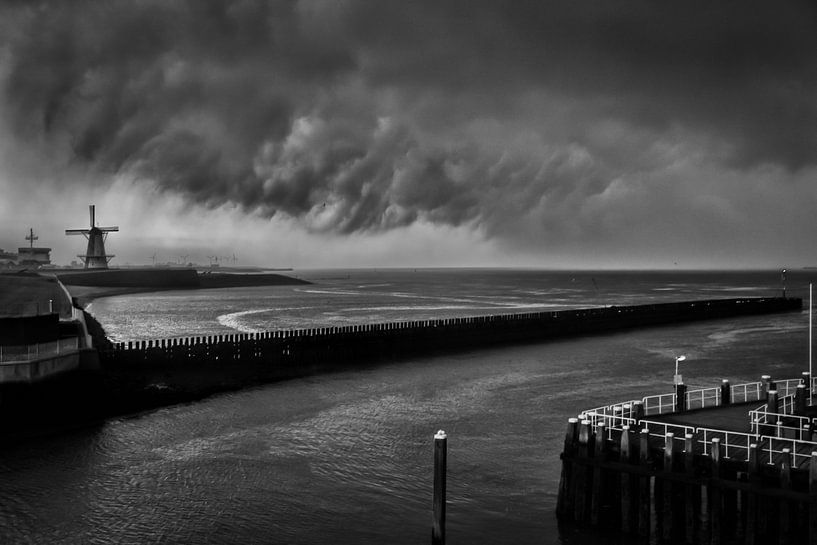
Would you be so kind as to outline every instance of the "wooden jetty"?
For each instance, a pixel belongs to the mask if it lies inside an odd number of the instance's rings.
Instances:
[[[683,384],[677,384],[674,392],[587,410],[568,421],[562,458],[562,473],[558,492],[557,515],[561,522],[595,526],[605,530],[634,534],[658,543],[709,544],[745,543],[750,544],[817,544],[817,418],[817,409],[808,402],[817,383],[806,371],[800,378],[774,381],[767,375],[757,382],[733,385],[725,380],[716,387],[691,391]]]

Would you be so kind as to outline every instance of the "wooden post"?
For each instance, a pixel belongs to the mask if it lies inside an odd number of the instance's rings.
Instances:
[[[605,456],[606,434],[606,427],[604,422],[600,422],[597,427],[594,439],[594,457],[597,463],[594,465],[592,475],[592,483],[590,503],[591,507],[591,524],[598,527],[602,519],[602,505],[605,500],[606,491],[604,485],[604,477],[601,464]]]
[[[686,410],[686,396],[687,386],[682,383],[675,385],[675,391],[676,395],[675,400],[674,412],[678,413],[682,412]]]
[[[779,527],[778,532],[781,543],[788,543],[790,539],[791,523],[791,510],[788,499],[783,498],[778,502],[779,508]],[[779,474],[780,486],[783,490],[791,490],[791,450],[785,447],[782,451]]]
[[[812,451],[809,463],[809,488],[810,500],[808,506],[808,521],[809,543],[817,543],[817,451]]]
[[[439,430],[434,437],[434,466],[433,499],[432,540],[432,545],[445,545],[445,524],[446,484],[447,462],[447,438],[446,434],[443,430]]]
[[[695,545],[697,542],[695,538],[696,520],[700,504],[700,490],[697,484],[688,483],[684,487],[684,529],[685,543],[689,545]],[[694,451],[695,447],[694,434],[685,434],[683,458],[684,465],[683,469],[685,474],[690,480],[694,479]]]
[[[770,375],[762,375],[761,380],[762,385],[761,386],[761,400],[767,400],[768,393],[770,389],[771,377]]]
[[[644,418],[645,412],[644,406],[642,401],[635,401],[632,405],[632,417],[637,423]]]
[[[631,475],[626,471],[622,471],[620,476],[621,500],[621,530],[624,534],[632,532],[634,527],[633,520],[633,515],[635,511],[633,503],[634,496]],[[631,439],[630,426],[624,425],[622,430],[619,455],[621,462],[628,465],[632,463]]]
[[[778,395],[777,390],[772,389],[767,392],[767,399],[766,408],[767,412],[774,413],[778,413]]]
[[[661,534],[662,538],[666,543],[671,540],[673,533],[673,508],[672,504],[673,488],[673,484],[669,478],[664,478],[660,492],[660,498],[657,490],[656,495],[656,502],[661,502],[661,521],[662,529]],[[665,436],[665,440],[663,462],[663,472],[666,477],[673,471],[674,447],[674,433],[668,432]]]
[[[638,533],[640,537],[649,538],[651,518],[650,514],[651,498],[650,475],[644,475],[639,478],[639,490],[638,529]],[[640,430],[639,453],[639,464],[644,469],[648,469],[649,455],[649,429],[645,429]]]
[[[587,500],[588,490],[588,473],[590,470],[589,466],[583,465],[577,465],[574,477],[574,520],[577,522],[586,522],[589,505]],[[588,459],[591,445],[591,429],[589,420],[582,420],[580,424],[579,431],[577,458]]]
[[[720,545],[721,541],[721,518],[722,514],[721,495],[721,491],[718,485],[721,470],[720,463],[721,459],[720,450],[720,438],[712,438],[710,454],[711,468],[711,478],[707,493],[707,500],[709,511],[710,545]]]
[[[794,404],[794,414],[800,416],[804,416],[806,411],[806,401],[807,395],[806,386],[803,384],[798,384],[796,390]]]
[[[745,540],[747,545],[757,545],[759,542],[757,529],[758,507],[758,495],[755,491],[754,487],[758,486],[760,480],[759,471],[758,445],[754,443],[749,445],[748,460],[748,480],[752,488],[746,493],[746,519]]]
[[[721,405],[725,406],[731,404],[731,387],[728,379],[723,379],[720,388]]]
[[[563,457],[562,469],[557,504],[557,517],[561,519],[565,519],[573,515],[573,480],[575,469],[573,459],[576,453],[578,434],[578,424],[579,420],[576,418],[569,418],[565,438],[562,459]]]

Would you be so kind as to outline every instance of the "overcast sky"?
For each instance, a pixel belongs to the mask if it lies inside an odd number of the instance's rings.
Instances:
[[[466,0],[142,1],[3,3],[0,9],[0,248],[17,248],[31,226],[61,264],[84,251],[83,239],[63,235],[63,230],[88,225],[87,204],[96,203],[98,223],[121,227],[107,242],[115,263],[149,263],[155,251],[158,261],[192,260],[207,263],[207,255],[237,256],[239,263],[287,267],[468,265],[609,268],[775,267],[817,265],[817,6],[812,2]]]

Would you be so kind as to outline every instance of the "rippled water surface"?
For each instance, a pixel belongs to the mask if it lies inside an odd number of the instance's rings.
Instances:
[[[687,354],[682,372],[691,387],[716,385],[725,377],[737,382],[755,380],[765,372],[777,377],[794,376],[807,367],[807,318],[804,312],[706,322],[395,362],[364,369],[284,382],[108,422],[91,428],[4,448],[0,453],[0,543],[424,543],[430,540],[432,437],[437,428],[449,433],[448,543],[610,543],[610,538],[587,530],[558,528],[553,514],[560,468],[559,455],[566,419],[584,408],[670,390],[675,354]],[[677,275],[571,275],[544,279],[531,272],[424,272],[424,282],[403,280],[414,272],[368,272],[363,281],[350,273],[311,272],[319,281],[314,286],[139,295],[95,301],[92,311],[122,339],[149,335],[158,320],[167,320],[179,335],[189,328],[213,331],[382,320],[402,316],[442,316],[507,312],[530,305],[582,306],[739,295],[770,295],[780,288],[777,274]],[[808,280],[804,276],[788,281],[800,296]]]

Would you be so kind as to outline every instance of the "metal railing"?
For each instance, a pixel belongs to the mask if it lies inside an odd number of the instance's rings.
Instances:
[[[638,422],[639,429],[647,429],[651,437],[665,437],[667,433],[673,433],[676,439],[683,440],[686,434],[690,434],[695,432],[695,427],[656,421],[642,420]]]
[[[70,337],[44,343],[38,343],[30,345],[4,346],[0,346],[0,364],[5,364],[18,363],[32,361],[78,350],[78,337]]]
[[[719,406],[721,399],[721,388],[706,388],[687,392],[685,397],[686,407],[688,410]]]
[[[784,449],[789,450],[793,459],[792,463],[793,467],[797,467],[802,463],[810,460],[812,451],[817,451],[817,443],[788,438],[763,437],[766,446],[762,450],[764,454],[764,460],[769,464],[775,464],[775,457],[783,454]],[[768,455],[767,459],[765,455]]]
[[[817,442],[811,440],[811,429],[817,428],[817,420],[793,415],[794,395],[802,379],[789,379],[775,382],[779,393],[786,394],[778,399],[778,412],[767,411],[766,403],[749,412],[751,433],[747,433],[703,427],[696,427],[644,419],[636,420],[634,407],[637,401],[629,401],[596,408],[582,413],[580,417],[589,421],[596,432],[600,423],[604,425],[606,439],[619,438],[624,425],[636,432],[640,429],[647,429],[650,436],[666,440],[667,433],[672,433],[675,441],[684,441],[686,434],[693,434],[696,443],[702,445],[702,454],[709,456],[713,439],[719,439],[724,457],[740,461],[748,461],[750,445],[755,444],[764,455],[762,462],[772,464],[788,449],[795,467],[811,458],[811,451],[817,452]],[[649,396],[642,399],[645,417],[675,412],[675,393]],[[710,388],[687,392],[685,401],[688,409],[719,406],[721,402],[720,388]],[[762,381],[731,386],[731,402],[736,404],[754,401],[762,402],[765,389]],[[811,378],[812,388],[817,387],[817,378]]]
[[[743,403],[753,401],[761,401],[762,399],[763,384],[760,382],[742,384],[731,386],[731,403]]]
[[[798,384],[802,384],[802,379],[799,378],[795,379],[790,379],[775,381],[775,384],[778,395],[781,399],[789,396],[793,396],[796,392]]]
[[[650,416],[674,412],[676,395],[672,393],[644,397],[642,401],[644,405],[644,409],[645,415]]]
[[[725,458],[738,458],[737,454],[742,452],[743,456],[738,459],[748,460],[749,445],[758,441],[758,436],[741,432],[737,432],[719,429],[699,427],[695,431],[699,436],[698,443],[703,444],[703,455],[709,455],[709,447],[712,443],[712,439],[718,438],[724,450],[723,454]]]

